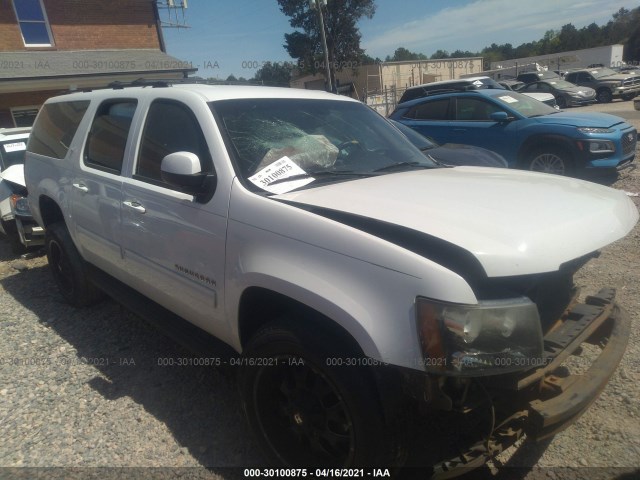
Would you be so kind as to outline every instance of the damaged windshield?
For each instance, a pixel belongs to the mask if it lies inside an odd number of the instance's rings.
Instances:
[[[423,155],[396,129],[389,125],[387,121],[367,107],[357,102],[307,99],[238,99],[212,102],[210,106],[217,118],[233,156],[237,175],[252,189],[275,193],[284,193],[298,188],[354,179],[417,168],[432,168],[438,166]]]

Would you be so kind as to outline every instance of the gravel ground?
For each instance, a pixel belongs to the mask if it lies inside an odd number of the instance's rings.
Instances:
[[[25,260],[14,257],[8,243],[0,239],[0,446],[0,478],[133,478],[239,478],[243,470],[230,468],[260,465],[261,458],[245,423],[235,386],[224,372],[205,367],[162,367],[162,358],[191,358],[190,353],[112,301],[78,311],[65,304],[56,292],[44,257]],[[543,445],[525,443],[518,452],[506,451],[498,460],[515,469],[502,469],[495,478],[540,479],[615,478],[640,479],[640,251],[640,223],[627,237],[604,249],[600,257],[589,262],[576,279],[587,295],[606,285],[617,288],[619,301],[632,317],[633,327],[626,354],[604,393],[575,425]],[[627,169],[615,178],[602,178],[597,181],[633,193],[640,193],[640,169]],[[640,112],[629,112],[633,102],[616,102],[587,108],[593,110],[608,110],[626,117],[640,130]],[[488,476],[489,468],[474,476]],[[640,207],[640,196],[631,198]],[[157,467],[117,469],[112,467]],[[41,467],[66,467],[51,470]]]

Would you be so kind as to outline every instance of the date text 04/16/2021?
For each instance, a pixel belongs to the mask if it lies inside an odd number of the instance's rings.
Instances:
[[[391,477],[390,470],[385,468],[358,468],[354,469],[348,468],[274,468],[263,469],[253,468],[246,468],[243,473],[245,478],[253,478],[300,477],[333,478],[387,478]]]

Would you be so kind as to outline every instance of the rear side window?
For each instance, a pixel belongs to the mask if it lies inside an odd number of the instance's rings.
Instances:
[[[87,139],[84,154],[84,162],[87,166],[112,173],[120,174],[123,163],[126,144],[137,102],[133,100],[110,100],[102,103],[98,108]]]
[[[167,187],[167,184],[161,180],[161,161],[167,155],[180,151],[194,153],[199,157],[203,173],[213,173],[213,163],[203,133],[195,116],[187,106],[176,101],[164,100],[156,100],[151,106],[148,113],[135,170],[134,178]]]
[[[449,98],[445,99],[428,102],[413,107],[406,115],[407,118],[429,120],[446,120],[448,117],[447,112],[448,114]]]
[[[456,102],[456,120],[463,121],[487,121],[491,120],[490,115],[495,112],[501,111],[497,106],[476,98],[469,98],[465,97],[463,98],[458,98]]]
[[[58,159],[65,158],[72,140],[89,105],[90,101],[72,101],[46,104],[41,109],[31,133],[28,145],[28,151],[38,154]]]
[[[400,101],[397,103],[401,103],[416,99],[425,96],[425,90],[422,88],[416,88],[414,89],[410,89],[405,91],[401,97]]]

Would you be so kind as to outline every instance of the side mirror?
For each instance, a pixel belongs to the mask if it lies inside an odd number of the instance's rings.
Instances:
[[[198,202],[205,203],[211,199],[215,190],[216,182],[216,178],[215,174],[202,172],[201,162],[196,154],[190,152],[180,151],[168,155],[163,158],[161,164],[161,177],[164,182],[176,187],[181,191],[195,196]]]
[[[492,120],[496,122],[503,123],[504,123],[509,121],[510,119],[507,113],[502,111],[497,111],[499,112],[494,112],[490,114],[491,121]]]

